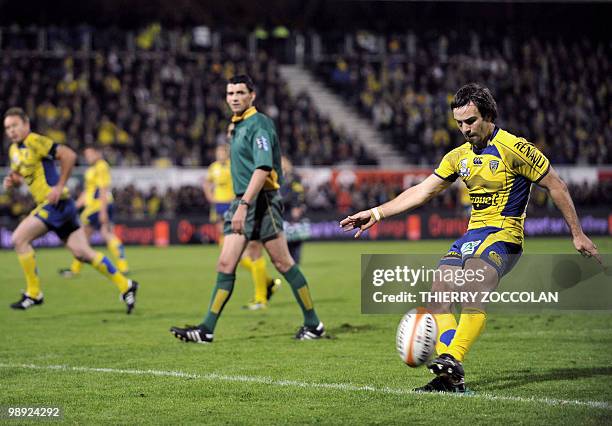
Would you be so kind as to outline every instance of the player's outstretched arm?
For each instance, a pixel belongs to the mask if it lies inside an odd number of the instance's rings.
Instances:
[[[557,207],[561,212],[570,229],[575,248],[583,255],[589,257],[594,256],[601,264],[601,260],[596,246],[583,232],[580,222],[567,186],[559,176],[551,165],[548,174],[537,184],[546,189],[548,193]]]
[[[356,239],[366,230],[384,218],[389,217],[405,212],[409,211],[424,204],[440,192],[449,187],[451,183],[433,174],[420,183],[404,191],[395,198],[384,204],[349,216],[341,221],[340,225],[346,232],[355,229],[359,229],[355,236]]]
[[[63,189],[76,162],[77,156],[73,150],[67,146],[63,145],[58,145],[55,154],[55,158],[60,162],[60,175],[58,183],[53,187],[51,191],[47,196],[47,200],[52,204],[56,204],[59,200]]]

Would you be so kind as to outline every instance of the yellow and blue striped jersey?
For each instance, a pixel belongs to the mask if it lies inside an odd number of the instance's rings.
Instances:
[[[52,187],[56,185],[59,181],[59,174],[54,163],[55,151],[57,146],[50,138],[34,133],[29,133],[27,137],[21,142],[11,144],[9,151],[10,165],[11,169],[21,175],[28,186],[29,190],[37,205],[40,205],[46,202],[46,198]],[[70,196],[68,189],[64,187],[61,195],[61,199],[68,199]]]
[[[99,159],[86,170],[84,179],[85,205],[88,210],[94,210],[99,209],[101,204],[100,199],[100,189],[107,189],[107,204],[111,204],[113,201],[111,190],[111,176],[109,164],[103,159]]]
[[[235,197],[233,190],[230,161],[229,160],[223,163],[218,161],[213,162],[208,168],[207,180],[213,183],[214,187],[214,199],[216,203],[230,203]]]
[[[439,177],[448,181],[455,181],[459,176],[466,185],[472,205],[472,211],[468,229],[474,229],[489,226],[497,227],[507,230],[515,239],[517,243],[522,243],[524,234],[524,220],[532,183],[540,181],[547,173],[550,167],[550,163],[546,156],[531,143],[524,139],[513,135],[496,127],[485,149],[476,150],[467,142],[451,151],[444,156],[439,166],[434,172]]]

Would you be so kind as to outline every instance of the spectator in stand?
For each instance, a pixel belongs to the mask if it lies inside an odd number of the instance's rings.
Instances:
[[[341,162],[355,164],[372,164],[373,159],[345,133],[332,128],[328,120],[320,116],[305,93],[292,98],[285,83],[280,76],[277,61],[260,51],[254,61],[245,62],[246,51],[238,44],[230,44],[223,54],[185,54],[166,50],[163,44],[157,44],[165,32],[160,28],[152,26],[139,34],[137,46],[144,50],[157,46],[162,50],[155,52],[120,52],[115,45],[117,38],[128,38],[127,32],[97,32],[93,51],[88,55],[72,55],[69,50],[60,57],[36,51],[24,57],[8,48],[3,50],[3,70],[0,74],[0,109],[26,99],[26,112],[34,118],[42,133],[77,150],[96,141],[105,147],[104,154],[112,166],[170,166],[197,167],[212,162],[218,135],[226,128],[225,107],[219,100],[219,93],[223,91],[222,81],[237,70],[250,72],[259,83],[263,109],[276,119],[284,150],[299,165],[330,165]],[[6,146],[0,148],[0,162],[6,163]],[[61,38],[61,30],[53,30],[53,40]]]
[[[372,60],[368,54],[345,56],[318,65],[318,73],[340,94],[374,122],[398,148],[405,152],[408,162],[426,164],[460,142],[447,106],[454,87],[465,81],[483,81],[499,96],[501,109],[508,118],[503,126],[532,140],[555,164],[612,164],[612,151],[605,142],[612,140],[612,128],[609,104],[610,90],[611,48],[608,42],[576,38],[569,40],[551,39],[546,36],[526,38],[502,36],[496,31],[490,35],[485,28],[480,32],[435,32],[412,35],[414,45],[401,48],[397,37],[389,36],[389,55],[383,60]],[[355,70],[356,79],[347,78],[347,70]],[[515,99],[526,99],[526,105],[517,103]],[[385,131],[387,123],[392,123],[390,132]],[[385,105],[386,101],[391,107],[390,111]],[[466,55],[465,46],[471,50]]]

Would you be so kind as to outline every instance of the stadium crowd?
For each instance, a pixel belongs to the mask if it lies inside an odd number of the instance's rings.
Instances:
[[[445,152],[462,142],[448,107],[453,94],[464,82],[477,81],[484,83],[492,90],[498,102],[500,126],[533,142],[549,156],[553,164],[612,164],[612,127],[610,103],[612,88],[611,46],[608,42],[577,38],[565,40],[544,34],[540,37],[502,37],[496,31],[464,33],[438,30],[434,32],[396,36],[358,35],[352,53],[338,52],[333,59],[312,65],[319,76],[375,123],[388,140],[406,154],[412,163],[429,164],[442,157]],[[380,51],[381,43],[387,54],[376,56]]]
[[[261,50],[253,60],[239,44],[233,42],[222,52],[214,53],[134,50],[128,51],[114,49],[113,39],[119,36],[113,33],[95,43],[92,51],[29,53],[12,48],[27,47],[14,43],[3,49],[0,73],[0,110],[4,111],[10,106],[21,105],[32,119],[35,130],[78,150],[91,141],[105,146],[104,155],[111,165],[132,166],[207,166],[213,159],[215,145],[224,142],[229,115],[225,100],[225,81],[231,75],[249,73],[257,84],[258,100],[256,105],[274,120],[285,151],[299,165],[375,164],[375,160],[342,129],[334,129],[328,119],[320,115],[306,94],[291,98],[286,83],[280,76],[277,61]],[[7,164],[7,143],[0,150],[0,163]]]
[[[224,95],[226,77],[247,71],[258,84],[258,107],[275,120],[284,150],[296,165],[376,164],[345,130],[333,128],[329,120],[318,113],[306,93],[292,99],[274,56],[260,50],[253,59],[239,42],[228,42],[222,51],[200,48],[180,30],[176,39],[152,25],[136,37],[134,49],[128,47],[130,37],[122,30],[95,31],[86,27],[47,30],[48,51],[36,52],[35,42],[3,35],[0,65],[0,111],[12,105],[22,105],[34,121],[35,130],[79,150],[87,143],[96,142],[104,147],[104,156],[112,166],[206,166],[213,161],[215,145],[225,142],[228,116]],[[449,98],[463,82],[475,80],[487,83],[499,101],[500,125],[535,142],[555,164],[612,164],[610,101],[612,86],[609,45],[587,39],[566,43],[560,39],[495,37],[485,32],[465,34],[436,32],[383,37],[385,54],[380,56],[380,44],[357,34],[353,51],[328,52],[321,62],[312,63],[317,73],[378,126],[389,142],[398,146],[410,162],[429,165],[462,140],[448,109]],[[209,208],[198,186],[186,186],[161,192],[155,187],[146,193],[131,186],[114,189],[117,218],[148,218],[206,214]],[[403,188],[380,183],[349,187],[310,187],[306,181],[308,211],[346,213],[382,203],[397,195]],[[612,184],[588,185],[569,185],[578,207],[592,207],[612,204]],[[31,209],[32,201],[20,192],[0,193],[0,216],[19,218]],[[432,202],[428,208],[462,212],[466,196],[455,187]],[[535,189],[530,209],[548,209],[550,203],[545,193]],[[0,164],[8,165],[6,140],[0,147]],[[89,49],[81,49],[82,40],[93,36]]]

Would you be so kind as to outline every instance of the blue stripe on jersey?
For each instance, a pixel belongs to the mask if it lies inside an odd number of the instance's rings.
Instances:
[[[516,217],[521,216],[524,212],[529,199],[529,196],[532,182],[523,176],[519,175],[515,177],[515,178],[508,196],[505,208],[501,213],[502,216],[509,217]]]
[[[501,156],[496,146],[492,145],[488,145],[488,146],[484,148],[480,154],[488,154],[496,157],[501,159]]]
[[[94,193],[94,196],[92,196],[96,199],[98,199],[100,195],[99,191],[99,187],[98,189],[97,187]]]
[[[42,158],[42,164],[46,181],[49,186],[55,186],[59,181],[59,176],[55,167],[54,161],[48,158]]]

